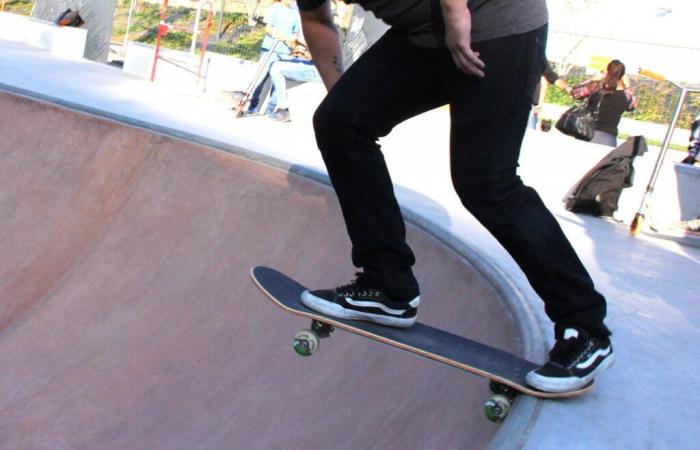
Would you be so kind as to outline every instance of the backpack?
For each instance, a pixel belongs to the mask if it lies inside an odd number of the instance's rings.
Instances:
[[[610,217],[618,208],[618,202],[623,188],[632,186],[634,178],[633,160],[636,155],[643,154],[647,149],[643,136],[629,137],[629,139],[607,155],[592,169],[588,172],[570,192],[565,200],[565,206],[569,211],[597,216]]]
[[[634,171],[630,158],[621,157],[614,159],[597,170],[586,180],[580,184],[573,197],[567,201],[566,208],[572,212],[588,214],[596,216],[612,216],[618,207],[618,201],[623,188],[632,186]]]

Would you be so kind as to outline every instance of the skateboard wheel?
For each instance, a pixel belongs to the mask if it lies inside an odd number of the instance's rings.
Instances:
[[[293,346],[296,353],[302,356],[311,356],[318,348],[320,343],[317,333],[311,330],[302,330],[296,334],[293,342]]]
[[[494,394],[485,404],[484,409],[486,417],[491,421],[497,423],[501,423],[507,416],[511,408],[511,400],[502,394]]]
[[[335,329],[332,325],[321,322],[317,320],[312,320],[312,322],[310,330],[316,333],[317,337],[321,339],[327,338],[331,336]]]

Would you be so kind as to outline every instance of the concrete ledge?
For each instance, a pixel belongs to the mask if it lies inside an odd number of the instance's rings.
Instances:
[[[160,48],[160,54],[164,59],[158,61],[155,81],[173,87],[178,86],[180,90],[194,87],[202,91],[223,91],[244,90],[253,76],[257,67],[257,62],[244,60],[213,52],[206,52],[201,74],[204,80],[198,80],[196,74],[199,63],[199,54],[193,59],[189,52]],[[129,42],[126,48],[123,72],[145,79],[150,81],[155,51],[155,46],[136,42]]]
[[[5,40],[22,43],[48,51],[54,56],[61,58],[78,60],[84,57],[87,35],[87,30],[79,28],[67,27],[60,27],[50,22],[0,11],[0,40]]]

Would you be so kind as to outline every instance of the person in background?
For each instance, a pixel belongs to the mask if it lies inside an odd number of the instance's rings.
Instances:
[[[544,71],[541,79],[536,88],[534,97],[533,98],[533,108],[530,116],[529,127],[536,130],[538,121],[541,120],[541,111],[545,98],[548,84],[553,85],[571,95],[573,90],[569,85],[566,80],[560,77],[552,67],[548,60],[545,64]]]
[[[617,146],[618,125],[624,112],[633,111],[637,104],[631,85],[625,75],[625,66],[620,60],[613,60],[608,65],[602,79],[597,77],[580,85],[573,89],[573,97],[578,100],[588,98],[587,107],[593,114],[596,119],[595,124],[595,132],[591,142],[613,147]]]
[[[291,59],[291,53],[298,43],[298,36],[300,32],[300,24],[299,13],[293,0],[278,0],[267,8],[264,19],[265,26],[265,35],[261,48],[260,61],[264,60],[267,53],[271,51],[273,52],[262,72],[250,98],[246,114],[257,114],[264,99],[264,95],[270,84],[269,70],[273,63],[277,61]],[[275,105],[271,103],[268,107],[268,113],[272,113]],[[276,47],[272,48],[275,42],[279,42]]]
[[[287,80],[306,82],[321,82],[321,77],[313,62],[309,53],[305,46],[299,45],[292,54],[294,58],[290,60],[277,61],[273,63],[270,69],[270,75],[273,85],[273,98],[272,103],[277,106],[270,117],[274,120],[282,122],[290,122],[290,116],[286,84]]]
[[[693,122],[691,126],[691,131],[689,140],[688,151],[688,156],[681,163],[686,164],[692,165],[698,162],[700,157],[700,115],[698,115]]]
[[[700,115],[698,115],[691,125],[688,149],[688,154],[681,162],[682,164],[693,165],[700,162]],[[681,228],[689,232],[700,233],[700,215],[694,219],[684,221],[680,223]]]

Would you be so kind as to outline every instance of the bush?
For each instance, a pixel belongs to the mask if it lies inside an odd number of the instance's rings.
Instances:
[[[35,2],[34,0],[9,0],[5,2],[4,11],[27,16],[30,14],[32,9]]]
[[[226,12],[223,17],[222,36],[217,36],[219,14],[214,14],[207,50],[246,59],[257,59],[264,35],[264,27],[260,24],[249,26],[246,14],[237,12]],[[191,47],[192,37],[191,29],[197,12],[194,8],[180,7],[169,7],[166,13],[166,23],[174,25],[173,29],[161,39],[161,45],[166,48],[185,51]],[[160,21],[161,5],[141,2],[133,14],[129,34],[129,41],[151,44],[156,42],[158,29]],[[126,32],[129,8],[129,1],[121,5],[116,3],[112,35],[112,41],[122,41]],[[203,32],[207,19],[207,12],[203,11],[199,25],[199,30]],[[200,40],[197,45],[202,45]]]

